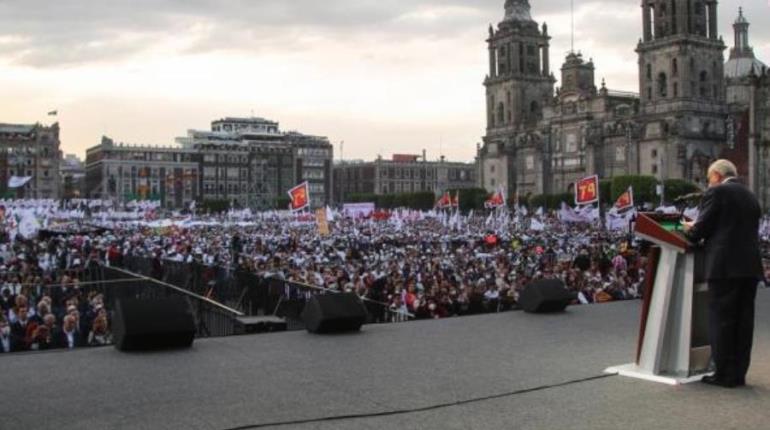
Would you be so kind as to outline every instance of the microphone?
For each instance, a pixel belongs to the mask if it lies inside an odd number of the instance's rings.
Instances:
[[[683,195],[675,199],[674,198],[674,203],[679,203],[691,201],[696,200],[698,200],[702,198],[704,193],[702,192],[696,192],[684,195]]]

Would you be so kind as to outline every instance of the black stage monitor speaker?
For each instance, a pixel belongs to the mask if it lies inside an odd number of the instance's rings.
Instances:
[[[544,279],[530,283],[520,294],[519,299],[519,303],[525,312],[536,313],[540,313],[561,312],[576,298],[575,294],[567,290],[564,284],[561,280],[553,279]]]
[[[171,298],[143,300],[139,299],[122,299],[117,301],[113,324],[113,334],[115,347],[122,351],[140,351],[177,348],[187,348],[191,346],[196,332],[194,319],[186,299],[179,297]]]
[[[307,302],[301,315],[307,330],[312,333],[333,333],[353,331],[358,331],[367,319],[367,311],[360,298],[355,293],[342,293],[338,294],[327,294],[314,296]]]

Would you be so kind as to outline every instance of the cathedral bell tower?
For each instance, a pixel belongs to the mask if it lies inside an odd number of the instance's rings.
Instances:
[[[541,27],[531,18],[529,0],[505,0],[505,17],[496,27],[490,26],[487,40],[489,55],[489,71],[484,82],[486,93],[487,130],[482,151],[481,181],[483,187],[491,191],[503,185],[510,194],[516,191],[516,150],[514,143],[516,134],[527,128],[533,128],[542,117],[542,107],[552,99],[555,80],[551,73],[549,62],[549,37],[546,23]]]
[[[725,45],[718,34],[717,0],[642,0],[643,35],[638,44],[640,104],[644,128],[641,158],[641,174],[650,174],[662,179],[681,178],[702,181],[708,162],[718,156],[720,148],[725,142],[725,126],[726,112],[723,70]]]

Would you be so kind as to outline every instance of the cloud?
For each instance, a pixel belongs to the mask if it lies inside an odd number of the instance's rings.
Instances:
[[[346,141],[346,152],[369,159],[376,148],[424,148],[437,153],[442,141],[444,153],[469,160],[485,124],[483,79],[488,67],[486,44],[487,26],[503,19],[503,0],[0,0],[0,83],[21,101],[0,109],[4,121],[46,120],[35,115],[59,108],[65,146],[75,151],[95,144],[102,133],[137,142],[170,143],[188,127],[205,127],[208,120],[221,116],[254,113],[278,120],[289,127]],[[637,91],[636,45],[641,33],[640,3],[627,0],[575,0],[575,48],[595,61],[597,86],[604,76],[610,89]],[[551,36],[551,67],[557,77],[571,40],[569,0],[530,0],[534,20],[548,23]],[[755,1],[743,6],[751,25],[751,41],[759,58],[770,64],[770,5]],[[720,1],[720,31],[728,45],[732,45],[732,27],[740,0]]]
[[[25,0],[24,2],[0,1],[0,55],[6,62],[35,67],[70,66],[95,62],[129,60],[143,53],[163,47],[169,50],[166,54],[235,51],[258,53],[268,51],[302,52],[315,47],[307,41],[321,39],[339,44],[385,40],[395,43],[416,38],[446,39],[472,33],[482,40],[486,24],[499,21],[503,15],[503,0],[350,0],[101,0],[97,2],[89,0]],[[579,41],[593,40],[592,45],[611,48],[622,43],[625,49],[634,50],[626,44],[634,40],[641,27],[639,8],[626,0],[576,1],[576,33]],[[534,19],[556,21],[560,26],[551,25],[552,33],[563,38],[553,43],[562,46],[568,33],[569,3],[565,0],[532,0]],[[737,0],[721,1],[721,22],[724,34],[729,34],[729,26],[737,11]],[[770,38],[770,25],[755,25],[752,29],[758,45],[765,45]],[[746,8],[747,15],[757,21],[768,14],[768,6],[753,4]],[[15,43],[2,43],[10,37]]]

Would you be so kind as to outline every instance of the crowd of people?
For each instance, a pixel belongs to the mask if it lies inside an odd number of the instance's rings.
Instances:
[[[22,240],[0,244],[0,352],[12,352],[110,344],[109,316],[105,307],[103,295],[82,287],[81,280],[89,265],[96,263],[98,251],[81,238],[73,237],[68,239]]]
[[[375,321],[386,322],[500,311],[517,308],[519,294],[525,286],[539,279],[560,279],[576,296],[575,303],[587,304],[639,298],[643,294],[646,264],[645,244],[636,240],[627,229],[608,230],[599,224],[566,223],[551,212],[526,215],[501,212],[490,214],[402,213],[397,216],[360,218],[332,214],[331,233],[322,236],[314,218],[275,213],[236,219],[229,215],[168,218],[162,222],[110,221],[95,219],[84,233],[82,224],[59,224],[58,235],[42,238],[3,238],[0,247],[0,350],[35,350],[110,343],[110,315],[99,291],[80,287],[83,275],[93,263],[119,267],[126,258],[153,260],[155,276],[161,278],[164,262],[194,263],[280,279],[301,287],[295,290],[307,295],[326,290],[355,292],[365,300]]]

